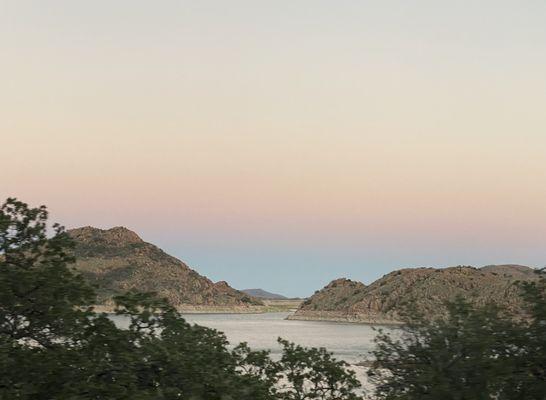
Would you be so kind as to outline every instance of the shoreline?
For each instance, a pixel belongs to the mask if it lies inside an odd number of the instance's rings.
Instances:
[[[275,313],[284,312],[294,312],[295,310],[286,308],[281,306],[266,305],[264,306],[254,306],[246,307],[236,306],[230,307],[208,306],[183,306],[175,307],[178,312],[182,314],[257,314]],[[106,313],[110,314],[115,313],[115,307],[107,305],[93,305],[94,311],[98,313]]]
[[[286,317],[287,320],[306,321],[328,322],[337,323],[345,323],[356,324],[371,325],[395,327],[404,325],[404,322],[387,319],[376,319],[364,318],[356,316],[348,316],[333,312],[321,312],[314,315],[313,314],[307,315],[296,314],[298,313],[291,314]]]

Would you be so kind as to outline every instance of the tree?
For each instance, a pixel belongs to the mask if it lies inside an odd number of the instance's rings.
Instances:
[[[527,308],[528,318],[519,324],[519,329],[514,332],[513,348],[518,349],[514,355],[512,363],[512,377],[506,381],[505,392],[513,399],[546,399],[546,271],[543,269],[535,272],[539,275],[538,281],[526,282],[522,283],[523,293]]]
[[[70,272],[68,265],[73,259],[69,253],[71,245],[68,237],[61,226],[53,225],[54,237],[48,238],[46,234],[47,211],[45,207],[30,208],[25,204],[14,199],[8,199],[0,209],[0,398],[33,398],[40,392],[50,391],[41,384],[58,370],[57,365],[64,359],[67,349],[77,345],[79,333],[88,325],[91,311],[86,305],[93,299],[93,292],[80,277]]]
[[[362,386],[355,376],[354,372],[348,369],[347,363],[337,360],[324,348],[306,348],[279,338],[279,342],[283,348],[282,356],[278,364],[278,369],[280,373],[280,384],[277,393],[278,398],[284,400],[310,400],[333,399],[357,400],[362,398],[356,393]]]
[[[93,289],[87,286],[81,277],[71,273],[68,266],[73,260],[70,251],[72,245],[70,239],[61,226],[53,225],[55,235],[49,239],[46,234],[47,211],[45,207],[31,209],[25,204],[14,199],[9,199],[0,209],[0,258],[2,269],[0,275],[0,334],[22,343],[29,343],[46,348],[53,348],[58,345],[59,338],[70,339],[72,333],[76,332],[87,323],[91,310],[86,305],[90,304],[94,297]]]
[[[358,398],[351,392],[359,387],[353,373],[345,369],[345,364],[335,360],[323,349],[305,349],[281,340],[284,350],[281,360],[273,361],[267,351],[253,351],[244,343],[230,350],[225,336],[215,330],[187,323],[178,312],[165,301],[151,294],[131,292],[115,298],[117,314],[129,319],[129,327],[121,330],[105,313],[96,313],[92,307],[96,298],[94,290],[69,267],[74,260],[71,254],[73,243],[61,226],[54,224],[52,235],[47,235],[47,211],[45,207],[33,208],[15,199],[8,199],[0,209],[0,399],[45,400],[121,399],[144,400],[198,399],[203,400],[256,400],[293,399],[352,400]]]
[[[375,360],[369,374],[372,381],[376,386],[376,396],[380,399],[428,400],[439,399],[445,400],[518,399],[546,399],[545,367],[546,363],[546,319],[545,282],[543,277],[539,282],[522,284],[523,295],[529,308],[529,315],[525,318],[516,318],[493,305],[475,306],[459,298],[448,305],[448,317],[430,321],[418,315],[407,320],[405,325],[395,332],[380,331],[376,339],[377,347],[373,353]]]

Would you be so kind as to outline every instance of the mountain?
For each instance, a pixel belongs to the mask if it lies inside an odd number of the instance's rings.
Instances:
[[[305,301],[290,319],[315,319],[377,323],[399,323],[404,310],[410,305],[417,311],[431,318],[442,315],[445,311],[444,302],[455,298],[460,295],[476,304],[492,302],[502,305],[515,312],[522,312],[522,302],[519,295],[520,291],[515,282],[536,279],[536,275],[532,268],[516,265],[497,265],[480,268],[461,266],[442,269],[426,268],[403,269],[389,273],[368,286],[346,279],[339,279],[332,282]]]
[[[67,231],[76,243],[74,251],[76,258],[75,268],[91,283],[97,286],[99,304],[110,305],[113,296],[132,289],[149,292],[155,292],[160,296],[168,299],[171,304],[182,309],[220,308],[230,307],[247,308],[263,305],[260,300],[232,288],[225,282],[214,283],[190,268],[180,260],[167,254],[155,245],[145,242],[135,233],[124,227],[117,227],[106,230],[90,227],[84,227]]]
[[[288,298],[282,295],[269,292],[262,289],[242,289],[244,290],[240,290],[250,296],[252,296],[256,298],[274,300],[283,300],[288,299]]]

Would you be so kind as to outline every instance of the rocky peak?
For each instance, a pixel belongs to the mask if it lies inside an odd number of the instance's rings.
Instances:
[[[127,243],[139,243],[143,241],[136,233],[124,227],[114,227],[106,231],[106,236],[111,238],[117,240]]]
[[[105,230],[89,226],[68,230],[69,235],[76,240],[83,243],[87,243],[100,242],[112,246],[122,246],[137,243],[143,243],[143,240],[134,232],[124,227],[115,227]]]
[[[343,278],[340,278],[333,280],[325,287],[328,288],[334,288],[340,286],[352,286],[356,284],[357,283],[351,280],[352,279]]]
[[[315,292],[315,294],[303,302],[301,308],[315,310],[319,309],[330,310],[336,310],[340,304],[345,304],[348,302],[353,302],[359,300],[366,287],[363,283],[344,278],[340,278],[332,281],[324,288]]]

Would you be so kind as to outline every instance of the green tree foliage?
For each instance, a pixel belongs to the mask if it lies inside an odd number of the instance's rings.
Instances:
[[[356,378],[354,372],[346,370],[348,366],[345,362],[334,359],[331,354],[323,348],[307,348],[279,339],[279,343],[283,346],[283,353],[278,365],[281,378],[277,395],[279,399],[287,400],[324,399],[338,399],[355,400],[359,399],[355,392],[361,385]]]
[[[528,310],[528,315],[515,317],[492,305],[477,307],[460,298],[448,305],[448,316],[431,322],[421,315],[407,320],[405,325],[394,333],[381,331],[376,339],[375,362],[369,374],[376,387],[376,398],[394,400],[456,400],[515,399],[546,400],[546,282],[543,276],[538,282],[524,283],[522,287]]]
[[[32,208],[14,199],[8,199],[0,209],[0,399],[47,400],[117,399],[146,400],[190,399],[195,400],[301,400],[305,399],[340,400],[354,400],[359,384],[344,363],[335,360],[323,349],[306,349],[281,340],[284,351],[280,360],[274,362],[266,351],[252,351],[244,342],[231,351],[224,335],[212,329],[188,324],[173,307],[149,294],[130,293],[116,298],[116,313],[129,319],[129,328],[118,328],[106,314],[94,312],[92,305],[95,299],[95,291],[70,269],[72,242],[61,226],[55,225],[51,235],[47,235],[47,211],[44,207]]]
[[[524,297],[528,306],[529,322],[514,331],[515,340],[514,347],[521,350],[515,358],[512,370],[513,376],[506,384],[506,393],[518,399],[546,399],[546,271],[542,269],[539,282],[523,282],[524,292]]]
[[[281,400],[322,400],[326,399],[355,400],[363,399],[357,393],[361,387],[360,383],[356,378],[354,372],[350,370],[345,362],[334,359],[331,353],[323,348],[306,348],[279,338],[278,342],[282,347],[282,355],[279,361],[272,361],[267,351],[253,351],[244,343],[240,344],[234,352],[240,360],[239,364],[244,369],[245,374],[256,377],[268,383],[272,397]]]

